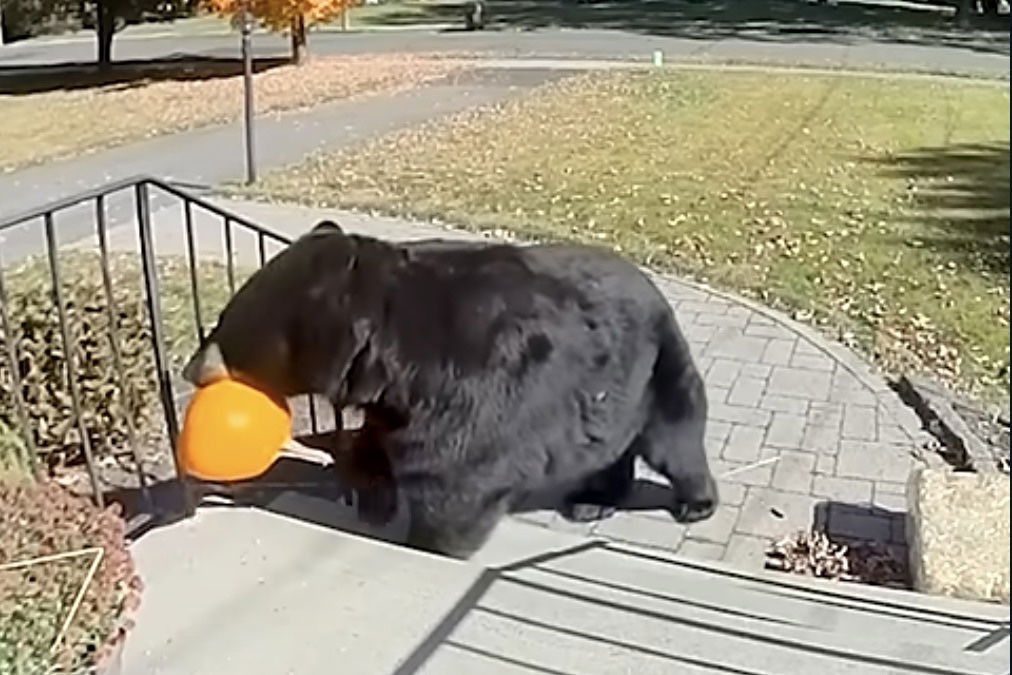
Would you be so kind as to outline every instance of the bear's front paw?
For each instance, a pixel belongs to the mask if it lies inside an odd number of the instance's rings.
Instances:
[[[396,515],[398,510],[398,500],[396,488],[392,484],[374,486],[356,491],[357,499],[357,512],[359,519],[370,526],[381,527],[390,523]]]

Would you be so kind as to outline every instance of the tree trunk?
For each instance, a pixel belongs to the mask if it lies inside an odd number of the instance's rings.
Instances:
[[[975,4],[973,0],[961,0],[956,7],[956,16],[957,24],[961,27],[969,27]]]
[[[96,25],[98,49],[97,60],[100,67],[109,67],[112,62],[112,46],[115,29],[115,8],[112,0],[100,0],[97,4],[97,18]]]
[[[307,40],[305,18],[300,14],[292,20],[291,31],[291,58],[293,64],[299,65],[305,62],[308,56]]]
[[[345,32],[349,30],[350,25],[349,8],[349,4],[346,2],[343,7],[341,14],[341,29]]]

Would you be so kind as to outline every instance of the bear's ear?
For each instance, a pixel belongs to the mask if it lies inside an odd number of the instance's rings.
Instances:
[[[337,223],[330,220],[324,220],[318,223],[311,231],[312,234],[327,234],[334,233],[343,234],[343,230]]]

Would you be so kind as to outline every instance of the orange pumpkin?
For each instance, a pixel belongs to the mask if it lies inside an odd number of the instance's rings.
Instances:
[[[253,387],[231,379],[224,379],[202,387],[195,392],[187,410],[177,449],[181,467],[190,475],[203,480],[216,481],[237,481],[253,478],[266,472],[283,453],[291,437],[292,414],[285,402],[279,402]]]

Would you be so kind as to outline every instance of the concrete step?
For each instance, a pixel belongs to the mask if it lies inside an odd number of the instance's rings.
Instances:
[[[1008,641],[983,652],[967,649],[1007,621],[1007,611],[922,601],[911,594],[881,594],[873,590],[829,584],[799,585],[765,575],[746,575],[724,568],[608,545],[501,574],[425,663],[421,673],[504,673],[521,672],[584,673],[821,673],[1000,673],[1008,670]]]
[[[677,673],[934,673],[999,674],[1009,669],[1008,606],[964,602],[896,591],[798,578],[774,573],[744,573],[722,564],[693,562],[651,550],[593,540],[506,519],[480,554],[467,563],[429,555],[339,529],[351,517],[349,506],[286,492],[265,509],[205,507],[194,519],[150,532],[133,546],[146,588],[136,627],[127,642],[124,672],[232,675],[334,673],[373,674],[566,673],[571,675]],[[373,534],[397,541],[404,529],[403,517],[387,531]]]

